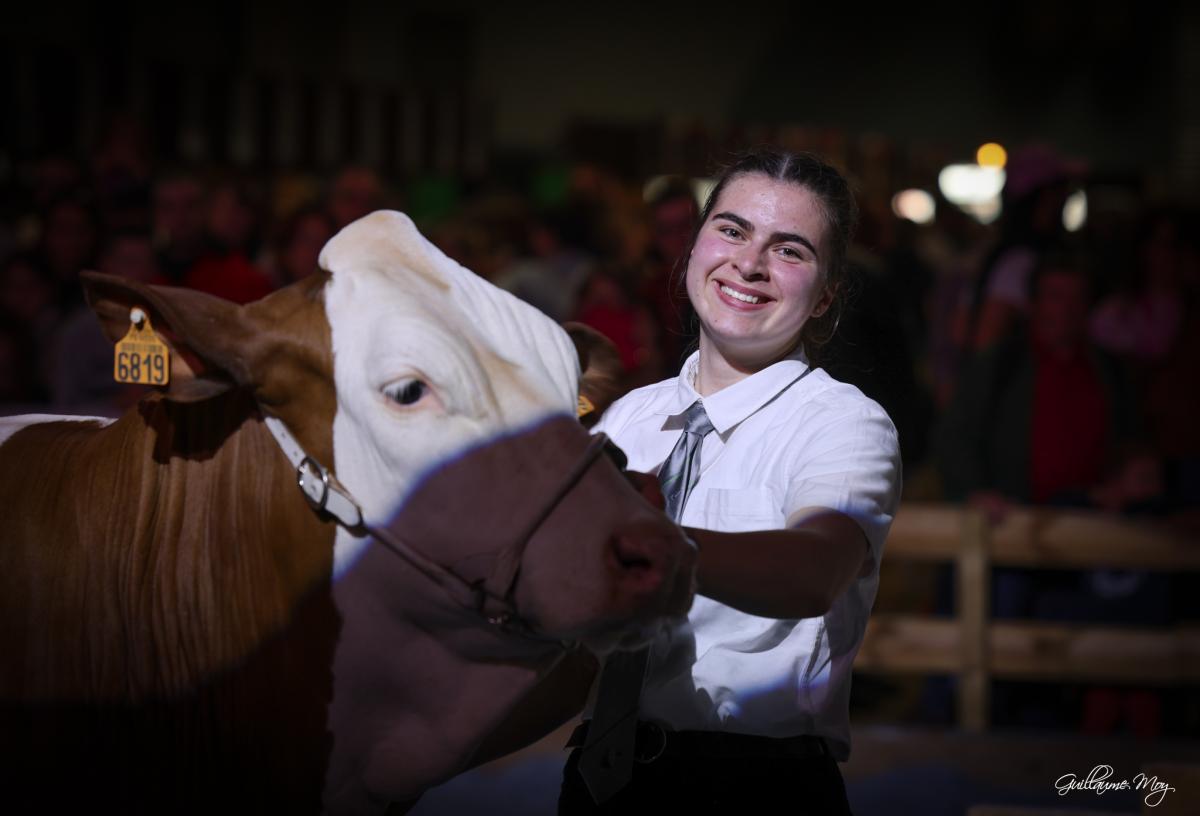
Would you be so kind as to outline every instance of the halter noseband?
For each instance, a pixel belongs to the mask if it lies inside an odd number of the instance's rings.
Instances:
[[[479,616],[489,625],[511,634],[544,643],[553,643],[564,649],[571,649],[575,644],[541,634],[516,608],[515,595],[521,562],[526,548],[538,530],[578,484],[602,454],[607,454],[622,471],[625,464],[624,454],[602,432],[593,435],[579,460],[575,462],[557,489],[521,533],[498,552],[491,575],[487,579],[469,581],[451,569],[431,559],[388,530],[365,524],[360,506],[327,468],[305,451],[281,420],[273,416],[264,416],[266,426],[295,469],[298,485],[307,502],[319,513],[328,515],[355,536],[368,535],[442,587],[458,605]]]

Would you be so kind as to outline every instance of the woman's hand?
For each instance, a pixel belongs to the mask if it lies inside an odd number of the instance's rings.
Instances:
[[[627,470],[623,473],[637,491],[653,506],[660,511],[665,510],[665,499],[662,493],[658,479],[655,475],[631,470]]]

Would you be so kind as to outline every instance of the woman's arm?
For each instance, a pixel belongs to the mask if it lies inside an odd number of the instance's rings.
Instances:
[[[826,508],[806,508],[792,515],[795,520],[787,529],[737,533],[725,533],[686,527],[685,531],[698,545],[700,550],[697,569],[698,592],[747,613],[764,617],[787,619],[821,616],[827,612],[836,598],[850,586],[851,582],[870,569],[869,541],[860,525],[844,513]]]

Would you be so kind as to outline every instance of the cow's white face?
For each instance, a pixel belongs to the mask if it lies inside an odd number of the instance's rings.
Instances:
[[[487,283],[440,252],[418,233],[408,216],[395,212],[376,212],[344,228],[322,251],[320,265],[333,274],[324,298],[332,339],[337,406],[333,436],[336,473],[362,507],[367,523],[384,523],[393,515],[423,472],[466,448],[485,441],[506,430],[527,426],[553,413],[573,413],[579,376],[577,355],[567,333],[537,310]],[[335,551],[335,570],[340,574],[366,543],[340,530]]]

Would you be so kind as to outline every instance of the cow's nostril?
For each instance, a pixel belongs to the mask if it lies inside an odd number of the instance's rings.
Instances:
[[[653,540],[644,535],[627,532],[615,535],[612,539],[612,552],[619,567],[624,570],[634,570],[643,571],[655,568],[661,559],[656,557]]]
[[[618,548],[616,555],[618,564],[624,569],[633,570],[641,570],[650,569],[653,565],[650,559],[636,555],[623,555]]]
[[[650,603],[656,607],[665,599],[653,600],[666,590],[667,567],[668,557],[663,537],[655,530],[637,527],[626,529],[613,536],[610,542],[610,556],[613,562],[614,575],[621,592],[628,593],[630,600],[640,599],[637,603]]]

